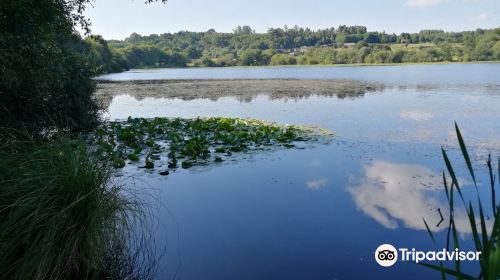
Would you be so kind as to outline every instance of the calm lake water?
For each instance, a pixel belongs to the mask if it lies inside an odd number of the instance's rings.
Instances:
[[[255,118],[282,123],[315,125],[331,129],[336,135],[330,143],[310,144],[304,149],[284,149],[241,155],[233,162],[184,170],[180,169],[165,177],[146,173],[131,164],[123,170],[126,178],[133,177],[136,185],[147,190],[161,206],[155,212],[160,225],[155,233],[159,247],[166,246],[165,254],[159,262],[161,269],[158,279],[438,279],[440,275],[421,266],[407,262],[399,262],[391,268],[382,268],[374,261],[373,252],[382,243],[421,250],[442,249],[445,245],[445,225],[436,226],[440,219],[438,208],[448,217],[441,177],[444,165],[440,152],[441,145],[449,150],[452,161],[464,183],[470,182],[456,144],[454,121],[460,126],[473,158],[481,190],[488,189],[485,161],[489,152],[496,158],[500,155],[500,64],[451,64],[439,65],[348,67],[213,68],[140,70],[108,75],[101,78],[116,80],[154,79],[311,78],[363,80],[391,85],[383,90],[352,98],[313,96],[296,99],[289,98],[277,99],[261,96],[242,101],[231,97],[189,100],[157,98],[136,99],[127,95],[118,95],[113,98],[106,114],[109,119],[123,119],[127,117],[202,117],[215,116]],[[466,249],[472,246],[464,213],[458,213],[456,219]],[[437,245],[433,245],[421,218],[427,220],[437,239]],[[474,272],[478,263],[465,263],[465,269]],[[466,186],[463,191],[472,198],[473,187]]]

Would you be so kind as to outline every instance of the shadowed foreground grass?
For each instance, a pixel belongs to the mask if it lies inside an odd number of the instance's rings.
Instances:
[[[39,143],[15,141],[0,147],[0,279],[126,279],[147,278],[151,269],[140,264],[148,261],[148,254],[143,249],[140,239],[135,239],[134,224],[143,220],[143,214],[140,203],[131,195],[127,195],[122,186],[112,185],[112,165],[101,158],[81,141],[64,137],[51,141]]]

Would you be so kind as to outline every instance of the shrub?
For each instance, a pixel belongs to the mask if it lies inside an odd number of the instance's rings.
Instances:
[[[296,58],[290,55],[284,54],[276,54],[272,56],[270,63],[272,65],[293,65],[297,64],[297,62]]]
[[[5,279],[122,279],[143,273],[135,256],[141,256],[139,248],[131,248],[132,228],[134,221],[141,221],[140,203],[126,197],[121,186],[110,185],[112,167],[108,161],[104,161],[81,141],[60,138],[48,143],[20,142],[1,147],[0,156],[0,249],[0,275]]]
[[[75,22],[83,19],[78,17],[78,13],[88,1],[61,1],[57,0],[45,1],[23,0],[21,1],[4,1],[0,10],[0,46],[2,50],[0,56],[0,125],[19,128],[24,127],[37,134],[55,125],[60,128],[72,130],[82,130],[93,128],[98,122],[98,116],[97,107],[92,97],[96,85],[90,78],[95,74],[88,60],[76,51],[81,45],[81,39],[74,29]]]

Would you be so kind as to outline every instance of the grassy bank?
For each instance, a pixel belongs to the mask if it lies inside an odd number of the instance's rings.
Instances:
[[[425,62],[407,62],[395,63],[391,62],[385,63],[355,63],[339,64],[329,63],[307,64],[278,65],[247,66],[213,66],[213,67],[202,65],[198,65],[188,64],[184,67],[173,66],[173,67],[158,66],[144,67],[129,69],[130,71],[139,70],[149,70],[172,69],[187,69],[194,68],[192,69],[207,68],[232,68],[236,69],[241,68],[247,68],[251,69],[256,68],[275,68],[288,67],[292,68],[303,67],[340,67],[381,66],[395,66],[428,65],[438,65],[461,64],[491,64],[500,63],[500,61],[488,60],[490,61],[447,61]],[[119,71],[113,73],[119,73]]]
[[[0,278],[5,279],[130,279],[147,276],[147,271],[140,263],[138,257],[144,257],[140,248],[132,248],[130,240],[134,223],[142,219],[141,203],[127,196],[123,187],[112,183],[113,169],[109,161],[103,159],[82,141],[63,136],[51,141],[37,142],[32,140],[22,141],[18,139],[9,142],[0,148],[0,260]]]
[[[339,64],[329,63],[307,64],[278,65],[247,66],[216,66],[212,67],[206,66],[196,66],[188,64],[186,67],[153,67],[130,69],[131,70],[141,70],[160,69],[193,68],[257,68],[280,68],[285,67],[289,68],[308,67],[314,68],[315,67],[357,67],[364,66],[368,67],[373,66],[391,66],[426,65],[438,65],[461,64],[491,64],[500,63],[500,61],[491,60],[491,61],[450,61],[423,62],[404,62],[396,63],[392,62],[382,63],[347,63]]]

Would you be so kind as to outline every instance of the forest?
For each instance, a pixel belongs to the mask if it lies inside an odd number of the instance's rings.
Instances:
[[[182,31],[175,33],[153,34],[144,36],[134,33],[123,40],[106,40],[100,36],[91,36],[84,39],[84,52],[89,55],[97,69],[103,72],[117,72],[131,68],[138,68],[204,66],[213,67],[238,66],[341,64],[366,64],[444,62],[495,61],[500,60],[500,28],[458,32],[447,32],[440,30],[423,30],[417,33],[389,34],[385,32],[369,32],[365,26],[348,26],[342,25],[337,28],[331,28],[315,30],[299,27],[269,28],[266,33],[258,33],[249,26],[239,26],[230,33],[221,33],[211,29],[205,32],[196,32]]]

